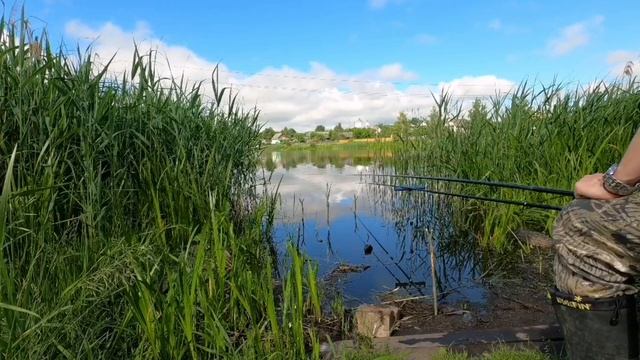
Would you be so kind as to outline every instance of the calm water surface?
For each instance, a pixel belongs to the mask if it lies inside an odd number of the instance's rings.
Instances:
[[[341,294],[348,306],[379,302],[378,295],[392,290],[401,296],[430,295],[432,290],[430,250],[427,234],[433,234],[437,257],[437,282],[439,290],[449,292],[444,301],[455,302],[461,301],[484,302],[486,294],[481,284],[473,280],[482,272],[476,261],[470,240],[451,227],[448,222],[449,214],[445,205],[437,203],[426,194],[394,192],[390,187],[369,184],[384,182],[388,179],[361,176],[370,173],[395,173],[390,158],[364,151],[310,150],[266,151],[263,156],[263,168],[267,174],[271,172],[271,186],[275,187],[279,182],[280,205],[275,230],[275,237],[282,260],[285,256],[288,241],[296,244],[319,264],[319,271],[328,291]],[[336,275],[334,270],[341,264],[369,267],[364,271]],[[401,286],[409,282],[418,283],[418,286]],[[365,252],[367,247],[373,250],[368,256]]]

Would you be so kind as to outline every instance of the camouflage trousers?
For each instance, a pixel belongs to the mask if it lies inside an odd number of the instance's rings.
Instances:
[[[596,298],[612,297],[624,294],[633,294],[637,292],[632,280],[640,271],[640,192],[632,195],[611,201],[605,201],[585,199],[576,199],[562,211],[557,220],[553,235],[556,252],[554,264],[555,282],[559,290],[571,294]]]

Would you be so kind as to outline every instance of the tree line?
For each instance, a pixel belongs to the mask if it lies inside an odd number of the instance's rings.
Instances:
[[[281,142],[290,143],[314,143],[326,141],[335,141],[347,139],[361,139],[380,138],[413,136],[419,128],[436,122],[440,120],[441,116],[437,109],[433,108],[428,116],[417,117],[408,115],[404,112],[400,112],[393,124],[388,124],[380,123],[373,127],[358,128],[360,127],[344,128],[339,121],[332,129],[328,129],[323,125],[317,125],[313,131],[302,132],[298,131],[291,127],[285,127],[279,131],[282,137]],[[466,118],[461,116],[455,126],[459,128],[463,123],[478,117],[483,118],[487,116],[489,112],[486,105],[480,100],[476,99],[466,114]],[[271,127],[267,127],[261,131],[261,136],[264,142],[269,143],[278,132]]]

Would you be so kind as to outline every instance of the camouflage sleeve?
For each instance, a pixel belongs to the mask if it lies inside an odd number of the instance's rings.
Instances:
[[[610,297],[626,294],[632,294],[637,291],[633,285],[633,278],[640,269],[640,193],[610,201],[583,199],[576,199],[562,211],[557,220],[553,235],[556,251],[554,266],[556,287],[561,291],[577,295],[597,298]]]

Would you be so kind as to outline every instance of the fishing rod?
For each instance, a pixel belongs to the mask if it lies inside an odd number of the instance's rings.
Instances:
[[[468,184],[489,186],[513,189],[558,195],[569,197],[576,197],[573,191],[535,186],[517,184],[511,183],[491,181],[446,177],[428,176],[406,175],[380,174],[359,174],[359,176],[369,176],[373,177],[378,176],[382,177],[399,178],[419,179],[437,181]]]
[[[403,192],[404,191],[408,192],[415,191],[424,192],[433,194],[449,196],[475,200],[492,202],[513,205],[517,205],[525,207],[559,211],[563,209],[561,207],[550,205],[511,200],[502,199],[498,199],[487,197],[447,192],[427,189],[426,186],[403,186],[380,183],[366,183],[370,185],[393,187],[395,191]]]

